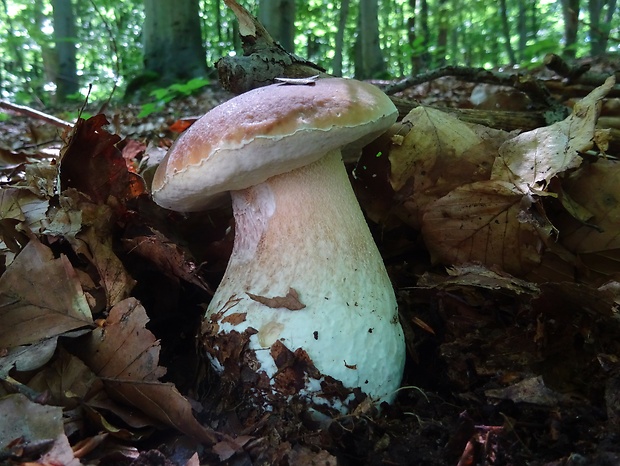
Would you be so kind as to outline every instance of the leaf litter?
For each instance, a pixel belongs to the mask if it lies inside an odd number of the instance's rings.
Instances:
[[[341,460],[363,464],[465,464],[468,457],[497,464],[556,464],[576,455],[602,461],[618,457],[597,447],[613,441],[618,409],[613,395],[617,380],[619,286],[610,280],[617,276],[616,159],[596,156],[593,141],[604,147],[604,133],[594,129],[599,103],[610,83],[583,101],[565,122],[519,135],[466,124],[431,109],[419,109],[369,152],[372,162],[358,167],[361,181],[384,182],[383,200],[373,199],[374,211],[367,212],[385,228],[377,238],[397,290],[410,359],[397,402],[378,413],[370,405],[355,414],[318,423],[304,414],[301,406],[286,406],[265,415],[231,397],[195,353],[194,338],[212,289],[223,272],[230,249],[230,211],[183,217],[154,207],[139,176],[153,170],[144,158],[161,151],[107,133],[102,116],[80,122],[67,140],[58,165],[35,157],[13,175],[0,192],[0,231],[4,260],[0,282],[0,403],[23,418],[0,437],[0,455],[13,461],[36,460],[66,464],[92,464],[122,458],[119,464],[147,464],[173,457],[180,464],[216,463],[243,464],[335,464]],[[24,413],[36,414],[47,426],[45,436],[18,429],[36,422]],[[551,272],[545,280],[529,281],[545,267]],[[194,230],[197,223],[211,225],[203,235]],[[563,263],[564,274],[550,264]]]

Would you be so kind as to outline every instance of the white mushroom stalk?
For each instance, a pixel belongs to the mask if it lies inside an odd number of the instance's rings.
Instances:
[[[315,86],[271,86],[246,93],[211,111],[180,138],[158,170],[153,185],[153,197],[161,205],[179,210],[194,210],[206,207],[208,200],[226,189],[231,191],[235,221],[235,243],[228,267],[207,311],[202,330],[204,347],[214,367],[231,382],[239,384],[260,406],[296,399],[346,412],[355,407],[360,391],[376,401],[392,401],[400,384],[405,358],[405,346],[393,289],[383,263],[350,184],[339,148],[369,136],[374,137],[387,129],[396,119],[396,111],[390,100],[372,85],[343,79],[319,80]],[[226,115],[233,116],[232,127],[214,128]],[[259,105],[270,109],[264,120],[257,117]]]

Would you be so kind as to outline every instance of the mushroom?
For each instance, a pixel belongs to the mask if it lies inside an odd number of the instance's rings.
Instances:
[[[222,374],[228,374],[261,404],[295,397],[314,406],[324,405],[345,413],[354,407],[360,390],[373,400],[391,402],[401,381],[405,357],[405,346],[393,288],[349,181],[341,156],[342,147],[374,139],[394,123],[398,112],[389,98],[372,84],[340,78],[326,78],[309,85],[276,84],[249,91],[214,108],[194,124],[175,142],[158,168],[152,186],[153,198],[160,206],[177,211],[195,211],[210,208],[223,193],[231,192],[235,226],[234,249],[222,280],[206,312],[202,333],[203,345],[214,367]]]

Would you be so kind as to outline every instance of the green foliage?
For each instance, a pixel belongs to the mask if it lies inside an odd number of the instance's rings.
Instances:
[[[150,92],[150,96],[155,98],[155,100],[143,105],[137,118],[143,118],[163,108],[165,104],[175,99],[188,96],[208,85],[211,82],[205,78],[195,78],[183,83],[175,83],[167,87],[155,89]]]
[[[485,0],[426,0],[428,11],[422,9],[422,0],[377,0],[379,4],[379,30],[380,43],[390,76],[396,77],[420,71],[412,69],[412,58],[420,57],[429,68],[443,63],[476,66],[496,66],[508,63],[508,59],[498,3]],[[91,84],[90,100],[107,99],[115,85],[123,89],[132,78],[143,73],[142,27],[144,23],[144,0],[95,0],[91,1],[73,1],[76,19],[78,72],[83,97]],[[51,102],[54,89],[55,56],[51,0],[4,0],[0,5],[0,96],[20,103]],[[514,47],[518,63],[522,66],[532,66],[539,63],[546,52],[563,52],[563,21],[560,0],[506,0],[510,44]],[[295,53],[316,62],[331,72],[342,0],[297,0]],[[222,56],[240,51],[236,19],[220,0],[200,0],[202,33],[207,63],[213,63]],[[358,19],[359,1],[351,0],[344,31],[343,72],[345,76],[353,75],[356,56],[355,45],[359,32]],[[578,57],[590,53],[589,14],[585,2],[582,8],[575,53]],[[158,90],[152,105],[186,94],[182,83],[181,87]],[[601,30],[610,30],[612,39],[620,29],[620,16],[616,11],[610,23],[601,22]],[[239,0],[255,14],[258,0]],[[618,51],[618,43],[610,40],[609,51]],[[444,48],[438,45],[442,33],[447,38]],[[519,18],[524,18],[525,31],[519,31]],[[415,20],[415,30],[410,31],[410,20]]]

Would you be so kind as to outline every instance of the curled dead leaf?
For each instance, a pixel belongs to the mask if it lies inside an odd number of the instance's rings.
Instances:
[[[155,337],[145,326],[149,319],[143,306],[133,298],[128,298],[112,308],[104,327],[95,329],[82,350],[83,359],[92,370],[103,379],[107,392],[116,400],[137,408],[147,415],[204,443],[213,444],[219,439],[216,433],[201,425],[192,414],[192,407],[188,400],[180,394],[173,384],[160,382],[158,379],[165,374],[166,369],[159,365],[160,346]]]
[[[293,311],[300,310],[306,307],[303,303],[300,302],[298,294],[295,289],[289,288],[287,294],[283,297],[278,296],[270,298],[247,293],[248,296],[253,300],[271,308],[285,308]]]
[[[510,137],[509,133],[464,122],[454,116],[432,108],[417,107],[408,114],[403,121],[409,123],[410,129],[400,144],[392,144],[389,157],[391,167],[390,182],[408,215],[405,222],[419,229],[426,206],[461,185],[488,179],[498,148],[503,141]]]
[[[582,161],[580,153],[592,148],[595,135],[595,127],[600,111],[602,98],[613,88],[615,81],[612,77],[607,79],[603,85],[595,89],[587,96],[576,104],[571,115],[564,120],[552,125],[523,133],[504,143],[499,150],[499,155],[493,166],[491,179],[512,182],[524,192],[531,190],[537,192],[545,188],[553,177],[570,169],[578,167]]]
[[[55,259],[51,250],[33,237],[0,278],[0,346],[8,348],[31,343],[82,327],[93,325],[91,312],[76,272],[65,254]]]

